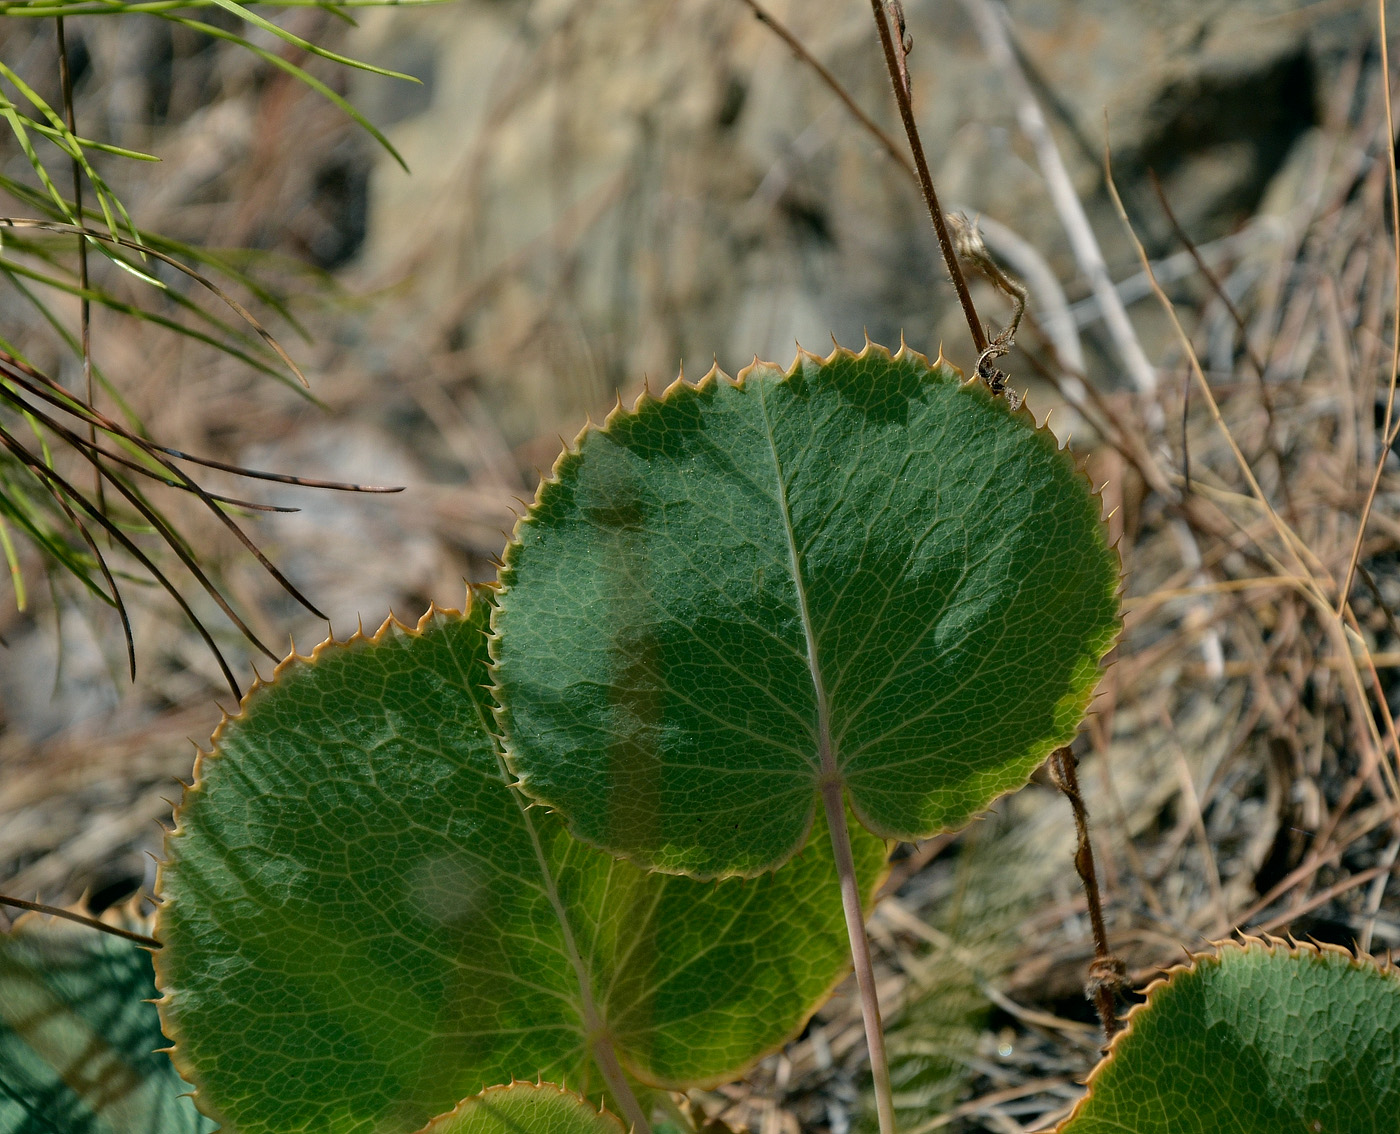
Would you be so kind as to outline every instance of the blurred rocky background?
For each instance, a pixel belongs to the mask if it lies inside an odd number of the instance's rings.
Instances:
[[[539,474],[587,419],[685,375],[871,339],[976,363],[914,182],[743,0],[459,0],[442,6],[287,10],[278,21],[314,43],[417,77],[416,84],[349,70],[253,31],[263,51],[305,68],[381,128],[405,167],[340,109],[266,58],[159,18],[68,18],[79,134],[159,154],[159,166],[104,158],[101,169],[142,227],[215,248],[237,249],[305,331],[243,293],[309,374],[314,400],[192,340],[97,309],[92,352],[151,435],[192,453],[301,476],[405,486],[400,496],[349,495],[267,484],[256,498],[301,510],[246,520],[261,547],[327,614],[337,635],[461,600],[464,579],[485,580]],[[1085,781],[1101,824],[1114,931],[1137,976],[1235,925],[1278,928],[1400,946],[1400,916],[1376,864],[1396,857],[1373,764],[1352,743],[1345,693],[1301,598],[1186,603],[1176,591],[1257,571],[1258,522],[1228,448],[1199,405],[1183,408],[1187,361],[1107,191],[1106,149],[1127,211],[1263,481],[1334,576],[1343,575],[1388,378],[1393,273],[1375,4],[1348,0],[1015,0],[1005,6],[1018,57],[1161,386],[1153,399],[1132,383],[1016,116],[1018,82],[990,57],[964,0],[906,0],[916,112],[945,207],[982,215],[991,251],[1032,283],[1032,315],[1062,299],[1083,361],[1054,356],[1032,331],[1004,364],[1040,416],[1086,382],[1098,404],[1062,415],[1104,489],[1139,603],[1085,753],[1109,757]],[[129,682],[117,619],[23,549],[28,608],[0,585],[0,891],[101,907],[149,884],[169,803],[229,695],[207,650],[155,587],[131,590],[139,676]],[[877,920],[893,1004],[903,1002],[905,1100],[931,1129],[1023,1130],[1064,1110],[1097,1045],[1077,984],[1088,949],[1081,894],[1066,879],[1072,843],[1068,809],[1047,787],[1032,787],[967,836],[912,850]],[[704,1100],[757,1130],[847,1130],[859,1109],[858,1024],[840,998],[804,1039],[729,1094]],[[888,80],[865,0],[765,0],[767,6],[902,147]],[[168,505],[259,636],[307,650],[325,634],[193,501]],[[1394,663],[1397,527],[1387,479],[1364,560],[1375,585],[1355,600],[1382,670]],[[0,335],[68,383],[82,367],[19,291],[0,280]],[[57,105],[58,67],[52,20],[0,19],[0,59]],[[215,608],[186,589],[243,678],[254,658]],[[1179,508],[1187,451],[1218,526]],[[1151,186],[1154,171],[1181,227],[1224,285],[1206,283]],[[1007,318],[1006,300],[980,283],[973,291],[989,323]],[[10,177],[33,179],[22,151],[7,137],[0,160]],[[1335,845],[1339,854],[1277,893],[1279,881]],[[115,293],[143,286],[97,261],[93,270]],[[47,299],[72,331],[78,302],[58,293]],[[198,18],[233,31],[235,18],[204,8]]]

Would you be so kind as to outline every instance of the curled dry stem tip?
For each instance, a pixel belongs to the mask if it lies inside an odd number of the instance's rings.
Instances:
[[[969,268],[985,278],[1012,301],[1013,309],[1011,319],[1000,332],[990,338],[978,358],[975,372],[993,393],[1007,398],[1014,408],[1020,404],[1020,396],[1009,387],[1009,376],[994,364],[994,360],[1007,354],[1012,347],[1027,305],[1028,291],[1024,284],[1001,268],[992,257],[985,244],[977,221],[960,211],[950,214],[947,218],[956,254]]]

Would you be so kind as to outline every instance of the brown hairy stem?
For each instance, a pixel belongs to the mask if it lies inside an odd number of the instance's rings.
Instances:
[[[881,0],[871,0],[872,9],[901,118],[913,157],[920,187],[949,273],[969,328],[976,349],[980,355],[987,350],[988,340],[978,316],[957,256],[931,176],[914,115],[904,60],[907,50],[907,33],[897,48],[889,24],[888,13]]]
[[[152,937],[105,923],[95,918],[90,917],[65,909],[0,894],[0,904],[20,909],[44,914],[64,919],[115,936],[137,943],[151,949],[162,949],[162,943]]]
[[[917,183],[918,175],[911,160],[890,135],[875,122],[824,64],[817,59],[785,24],[755,0],[741,0],[753,13],[757,19],[768,27],[788,46],[801,62],[810,67],[855,119]]]
[[[985,351],[989,343],[976,313],[931,179],[912,111],[910,86],[905,59],[912,45],[904,24],[902,6],[895,0],[889,4],[889,11],[897,26],[900,42],[896,50],[879,0],[872,0],[896,97],[915,160],[911,159],[856,101],[834,75],[814,56],[791,30],[756,0],[740,0],[789,47],[796,56],[816,74],[859,124],[916,183],[925,199],[944,256],[978,352]]]
[[[1109,948],[1089,830],[1088,814],[1077,779],[1077,759],[1067,746],[1053,752],[1048,763],[1049,775],[1069,801],[1074,815],[1078,844],[1074,863],[1084,886],[1095,946],[1095,957],[1089,968],[1085,994],[1094,1002],[1102,1024],[1106,1042],[1111,1041],[1121,1025],[1117,1017],[1117,995],[1126,985],[1126,965]]]

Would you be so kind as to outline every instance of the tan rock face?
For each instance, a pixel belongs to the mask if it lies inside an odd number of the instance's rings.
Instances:
[[[970,363],[926,218],[907,177],[740,0],[638,4],[631,0],[555,0],[534,4],[465,0],[440,11],[376,13],[354,46],[363,57],[420,70],[429,86],[389,132],[415,171],[410,179],[384,160],[376,173],[365,265],[378,279],[410,275],[421,299],[412,325],[399,325],[410,349],[457,343],[462,361],[513,444],[607,407],[615,389],[709,367],[713,354],[730,370],[757,354],[786,360],[794,345],[873,337],[934,350],[945,336],[954,360]],[[1164,249],[1166,229],[1142,174],[1157,168],[1184,223],[1202,241],[1224,234],[1250,213],[1294,143],[1316,121],[1319,90],[1346,50],[1365,41],[1365,19],[1355,12],[1312,19],[1284,0],[1132,4],[1111,0],[1028,0],[1011,5],[1014,30],[1047,114],[1116,273],[1132,270],[1123,234],[1108,205],[1100,169],[1106,127],[1129,204],[1144,235]],[[1074,299],[1083,289],[1033,156],[1020,136],[1006,78],[990,66],[961,0],[908,0],[917,112],[945,202],[986,212],[1040,248]],[[772,8],[888,130],[899,129],[866,3],[770,0]],[[987,318],[1003,318],[1002,305],[988,296]]]

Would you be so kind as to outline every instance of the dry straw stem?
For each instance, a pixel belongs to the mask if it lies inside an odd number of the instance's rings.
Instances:
[[[1099,245],[1050,129],[1012,46],[1007,26],[1011,17],[997,0],[963,0],[993,65],[1009,79],[1020,127],[1033,147],[1052,202],[1061,221],[1080,269],[1089,281],[1116,350],[1135,388],[1145,398],[1145,415],[1150,435],[1157,435],[1164,429],[1165,418],[1156,400],[1158,384],[1155,368],[1149,362],[1112,280]],[[1224,676],[1223,651],[1209,605],[1203,605],[1201,641],[1208,672],[1214,677]],[[1200,547],[1188,525],[1179,522],[1175,529],[1183,556],[1189,561],[1200,562]],[[1082,408],[1082,387],[1076,382],[1061,387],[1073,403]],[[1071,359],[1062,355],[1062,362],[1069,363]]]
[[[1146,356],[1116,290],[1097,241],[1044,116],[1017,59],[1004,23],[1010,18],[996,0],[963,0],[993,65],[1007,79],[1015,99],[1018,122],[1036,154],[1051,200],[1068,236],[1074,255],[1100,304],[1109,333],[1137,391],[1150,397],[1157,392],[1157,373]]]
[[[1392,429],[1397,381],[1400,371],[1400,185],[1397,181],[1393,104],[1391,89],[1385,0],[1377,0],[1377,12],[1382,68],[1388,161],[1388,182],[1395,277],[1391,362],[1384,419],[1381,431],[1382,443],[1358,523],[1356,534],[1344,579],[1337,596],[1337,614],[1346,605],[1361,556],[1363,540],[1383,472],[1400,428]],[[1399,746],[1396,760],[1400,760]]]

